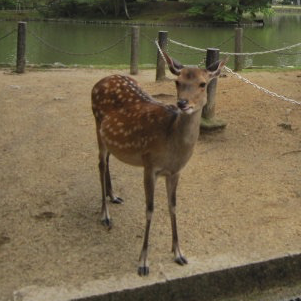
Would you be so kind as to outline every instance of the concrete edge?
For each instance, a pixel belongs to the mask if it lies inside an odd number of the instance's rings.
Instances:
[[[255,290],[264,290],[279,285],[287,285],[301,280],[301,254],[296,254],[283,257],[222,270],[180,278],[170,280],[166,280],[166,282],[156,283],[152,285],[139,287],[134,289],[126,289],[122,291],[114,292],[100,296],[93,296],[85,298],[73,299],[73,301],[119,301],[133,300],[154,301],[183,300],[187,301],[191,300],[206,301],[221,298],[229,297],[240,294],[248,294]]]
[[[204,273],[196,273],[190,276],[160,279],[156,281],[139,277],[139,281],[135,283],[130,279],[125,283],[119,282],[112,278],[105,281],[95,281],[89,286],[71,293],[68,288],[60,289],[55,287],[44,289],[37,287],[28,287],[15,292],[14,297],[14,301],[48,300],[57,301],[61,300],[68,301],[125,301],[129,300],[142,301],[204,301],[232,297],[236,295],[247,294],[254,292],[254,290],[264,290],[279,286],[291,285],[301,280],[301,253],[272,259]]]

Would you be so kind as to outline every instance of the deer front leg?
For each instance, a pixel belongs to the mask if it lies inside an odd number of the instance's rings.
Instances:
[[[105,181],[106,185],[106,196],[108,196],[110,198],[111,202],[117,204],[121,204],[124,202],[123,199],[117,196],[114,196],[112,187],[110,174],[109,167],[109,159],[110,153],[108,153],[106,157],[106,177]]]
[[[179,244],[177,231],[176,214],[176,191],[179,178],[179,174],[172,174],[174,175],[170,175],[166,176],[166,185],[168,200],[169,211],[171,220],[172,232],[172,250],[174,253],[175,258],[175,262],[181,265],[187,264],[188,262],[186,258],[183,255],[180,249]]]
[[[145,276],[149,274],[148,253],[148,246],[149,234],[152,216],[154,208],[154,191],[156,179],[156,176],[154,172],[151,168],[145,168],[144,171],[144,185],[146,201],[146,225],[143,244],[139,260],[138,274],[141,276]]]
[[[106,226],[109,228],[107,229],[111,229],[112,225],[106,200],[106,168],[107,170],[106,158],[105,154],[101,153],[99,155],[99,166],[100,178],[102,190],[102,199],[101,218],[101,223]]]

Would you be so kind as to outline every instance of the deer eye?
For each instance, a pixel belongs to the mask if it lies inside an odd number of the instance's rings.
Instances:
[[[203,88],[207,85],[205,84],[207,83],[203,82],[201,83],[200,83],[199,87]]]
[[[176,80],[175,82],[176,86],[177,87],[181,86],[180,85],[179,81]]]

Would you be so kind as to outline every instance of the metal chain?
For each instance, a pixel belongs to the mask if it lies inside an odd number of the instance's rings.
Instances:
[[[231,40],[234,39],[235,36],[233,35],[231,36],[227,39],[218,45],[213,48],[219,48],[227,43]]]
[[[286,101],[299,105],[301,105],[301,102],[286,97],[278,94],[274,92],[272,92],[267,89],[260,86],[241,76],[240,74],[236,73],[228,67],[224,66],[225,70],[238,78],[244,82],[251,85],[257,89],[264,92],[269,95],[283,100]],[[157,47],[159,52],[166,64],[167,64],[167,62],[163,54],[162,50],[159,45],[158,41],[156,39],[155,43]]]
[[[147,35],[142,32],[140,33],[142,37],[143,37],[147,40],[152,43],[154,42],[154,39],[151,38]]]
[[[285,50],[291,49],[296,47],[301,46],[301,42],[299,43],[285,47],[273,50],[264,51],[260,52],[246,53],[238,53],[224,52],[220,52],[220,54],[227,55],[236,55],[241,56],[245,55],[249,56],[256,55],[272,53],[279,52]],[[184,47],[202,52],[206,52],[208,50],[200,48],[192,46],[187,45],[173,40],[172,39],[168,39],[171,43]]]
[[[244,36],[243,37],[252,43],[256,46],[264,50],[269,50],[269,49],[259,44],[249,37],[244,34]],[[292,53],[288,53],[278,52],[278,54],[283,55],[297,55],[301,54],[301,52]]]
[[[226,67],[224,67],[226,71],[235,76],[239,79],[246,83],[251,85],[257,89],[262,91],[271,96],[276,97],[285,101],[286,101],[299,105],[301,105],[301,102],[294,100],[278,94],[274,92],[269,91],[269,90],[258,85],[243,77],[239,74],[234,72],[234,71],[229,68],[225,66]]]
[[[1,37],[0,36],[0,41],[5,38],[11,35],[12,34],[17,30],[15,29],[13,29],[13,30]]]
[[[60,49],[55,46],[52,45],[45,41],[34,33],[35,32],[29,31],[30,35],[31,34],[38,40],[43,44],[48,47],[58,52],[70,55],[80,56],[84,56],[97,55],[102,53],[111,49],[126,39],[129,35],[128,33],[123,37],[118,40],[113,44],[100,50],[100,51],[89,53],[74,53],[70,52]]]

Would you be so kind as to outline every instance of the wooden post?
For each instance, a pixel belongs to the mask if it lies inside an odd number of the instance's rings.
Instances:
[[[235,53],[242,53],[243,51],[243,28],[235,28]],[[243,67],[243,56],[239,55],[235,55],[234,62],[234,71],[241,71]]]
[[[25,56],[26,50],[26,22],[18,22],[18,28],[17,47],[17,53],[16,68],[16,72],[19,73],[24,73],[25,71],[26,60]]]
[[[215,117],[215,98],[217,83],[217,78],[213,78],[207,87],[207,102],[203,109],[202,114],[201,124],[200,128],[205,130],[210,131],[221,129],[225,127],[226,123],[225,122],[221,120],[217,120]],[[214,71],[215,70],[211,70],[210,65],[211,65],[219,60],[219,49],[213,48],[208,48],[207,50],[206,61],[206,68],[210,70],[210,71]]]
[[[165,77],[165,64],[164,60],[161,55],[158,49],[157,54],[157,60],[156,77],[156,81],[163,80]],[[168,32],[166,31],[159,31],[158,36],[158,43],[160,47],[163,51],[166,51],[167,46],[167,42]]]
[[[207,87],[207,104],[203,107],[202,117],[206,119],[212,119],[215,115],[215,96],[216,92],[217,80],[215,77],[209,84]],[[207,69],[210,65],[219,60],[219,49],[213,48],[208,48],[207,50],[206,63],[206,67]]]
[[[140,31],[138,26],[133,26],[131,30],[131,55],[130,70],[130,74],[134,75],[137,74],[138,74],[138,66],[139,48],[139,33]]]

